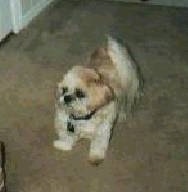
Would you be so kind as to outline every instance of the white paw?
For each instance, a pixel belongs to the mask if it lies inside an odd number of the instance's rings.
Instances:
[[[60,140],[56,140],[53,142],[53,146],[57,149],[65,151],[69,151],[72,150],[72,145],[69,143],[64,142]]]
[[[103,162],[104,160],[104,156],[96,155],[90,155],[89,158],[89,162],[93,165],[97,166]]]
[[[100,150],[96,151],[97,150],[91,150],[89,156],[89,160],[92,164],[97,165],[99,164],[104,160],[105,156],[105,151],[104,150]]]

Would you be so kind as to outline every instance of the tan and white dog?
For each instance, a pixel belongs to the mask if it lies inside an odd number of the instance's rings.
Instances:
[[[57,149],[64,150],[71,150],[72,148],[80,138],[87,138],[91,140],[89,159],[91,162],[97,164],[103,160],[107,151],[113,126],[122,108],[127,112],[135,102],[135,99],[139,97],[140,93],[140,81],[137,67],[127,50],[127,48],[119,44],[116,40],[111,37],[108,37],[107,46],[97,49],[91,56],[90,61],[88,66],[75,66],[65,74],[63,80],[58,83],[55,107],[55,128],[60,139],[54,141],[54,145]]]

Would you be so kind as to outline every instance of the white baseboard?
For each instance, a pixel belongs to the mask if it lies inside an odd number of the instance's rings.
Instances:
[[[22,16],[22,19],[20,28],[22,29],[28,25],[32,19],[38,15],[46,6],[50,4],[53,0],[42,0],[44,1],[39,1],[39,3],[38,3],[29,10],[26,14]]]

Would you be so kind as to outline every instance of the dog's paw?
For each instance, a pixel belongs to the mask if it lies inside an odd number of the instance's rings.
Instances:
[[[91,165],[95,166],[99,166],[104,160],[104,158],[99,156],[91,156],[93,157],[89,157],[89,161]]]
[[[57,149],[65,151],[69,151],[72,150],[72,145],[71,145],[68,143],[64,142],[60,140],[56,140],[53,142],[53,146]]]

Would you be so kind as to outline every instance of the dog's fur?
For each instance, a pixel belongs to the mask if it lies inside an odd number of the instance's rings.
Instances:
[[[140,93],[140,81],[137,68],[126,47],[119,44],[116,40],[109,36],[107,46],[97,49],[91,56],[89,66],[85,67],[81,66],[75,66],[64,76],[63,80],[58,83],[56,101],[55,107],[56,111],[55,118],[55,128],[60,139],[54,141],[54,146],[61,150],[71,150],[76,143],[77,140],[81,138],[89,138],[91,141],[89,160],[94,163],[99,163],[104,159],[108,146],[114,122],[117,118],[121,108],[124,108],[126,112],[130,111],[131,107],[134,103],[135,99],[139,97]]]

